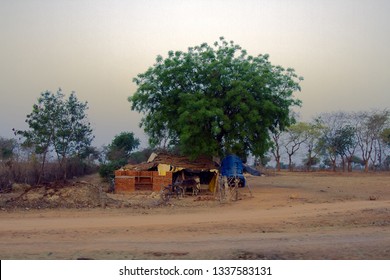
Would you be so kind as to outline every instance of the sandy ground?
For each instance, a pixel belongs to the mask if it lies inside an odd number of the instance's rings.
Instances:
[[[333,173],[289,173],[285,172],[262,177],[248,177],[252,198],[247,187],[240,190],[239,200],[222,203],[212,200],[211,195],[202,194],[198,199],[188,196],[180,200],[172,199],[172,204],[153,207],[140,207],[65,209],[19,209],[15,210],[3,209],[0,213],[0,259],[390,259],[390,173],[351,174]]]

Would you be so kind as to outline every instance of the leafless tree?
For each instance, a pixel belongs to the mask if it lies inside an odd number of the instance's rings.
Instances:
[[[365,171],[368,172],[370,160],[374,166],[378,159],[378,154],[382,154],[382,146],[377,144],[380,143],[381,134],[388,124],[390,113],[387,109],[382,111],[369,111],[361,112],[356,115],[358,120],[357,133],[357,137],[358,145],[360,149],[362,157],[365,167]]]
[[[307,131],[309,130],[310,125],[306,123],[302,122],[293,125],[289,127],[286,133],[286,138],[283,145],[285,149],[288,156],[289,164],[289,171],[293,171],[293,167],[292,158],[294,154],[298,151],[303,143],[308,140],[308,135]]]

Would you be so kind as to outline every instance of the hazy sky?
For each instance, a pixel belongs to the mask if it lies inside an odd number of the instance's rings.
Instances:
[[[154,64],[157,54],[165,56],[169,50],[184,50],[207,41],[210,45],[222,36],[242,46],[250,55],[269,54],[271,63],[292,68],[305,79],[302,83],[302,91],[295,95],[304,102],[302,108],[298,110],[305,121],[318,113],[340,110],[363,110],[388,108],[390,104],[389,79],[390,69],[390,1],[386,0],[237,0],[145,0],[141,1],[121,0],[0,0],[0,77],[1,106],[0,111],[0,137],[13,137],[11,128],[26,129],[25,119],[41,92],[47,90],[56,91],[60,86],[66,94],[75,91],[79,99],[89,103],[88,115],[94,129],[96,147],[109,143],[115,135],[123,131],[132,131],[146,144],[145,137],[138,125],[141,115],[131,111],[127,97],[135,92],[136,88],[131,79]]]

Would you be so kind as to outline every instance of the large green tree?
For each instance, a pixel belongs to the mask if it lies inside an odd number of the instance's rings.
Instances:
[[[228,42],[222,37],[212,47],[205,43],[199,46],[188,48],[188,52],[176,51],[169,51],[167,57],[158,56],[155,64],[144,73],[138,75],[134,80],[138,87],[134,95],[128,98],[132,105],[132,109],[144,114],[141,124],[150,138],[150,144],[155,145],[166,142],[168,146],[178,145],[183,153],[195,157],[200,154],[221,155],[232,153],[244,155],[250,152],[256,156],[262,156],[270,147],[269,131],[282,130],[291,124],[292,120],[289,116],[291,106],[300,105],[300,101],[293,96],[294,92],[300,90],[299,82],[303,79],[296,75],[294,69],[271,65],[268,55],[259,55],[255,57],[248,55],[246,51],[232,41]]]
[[[35,148],[35,152],[42,155],[42,159],[41,170],[38,182],[40,182],[44,174],[44,169],[48,153],[56,154],[62,173],[62,176],[65,180],[67,176],[67,161],[70,156],[78,156],[84,153],[89,148],[94,137],[92,133],[92,130],[86,114],[87,106],[87,102],[82,102],[78,100],[74,92],[72,92],[67,99],[60,88],[55,94],[49,91],[42,92],[37,103],[33,105],[33,109],[31,113],[27,115],[26,122],[29,126],[29,130],[15,130],[15,134],[20,135],[24,140],[23,145]]]

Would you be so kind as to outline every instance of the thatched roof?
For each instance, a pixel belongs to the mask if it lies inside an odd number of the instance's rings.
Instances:
[[[207,170],[216,169],[218,168],[218,164],[208,157],[204,156],[199,157],[195,160],[191,160],[187,157],[183,156],[174,155],[166,153],[159,153],[154,155],[156,156],[151,156],[149,161],[145,163],[134,165],[129,164],[123,167],[123,169],[138,170],[150,170],[156,168],[160,164],[164,164],[179,168],[194,170],[200,171]]]

